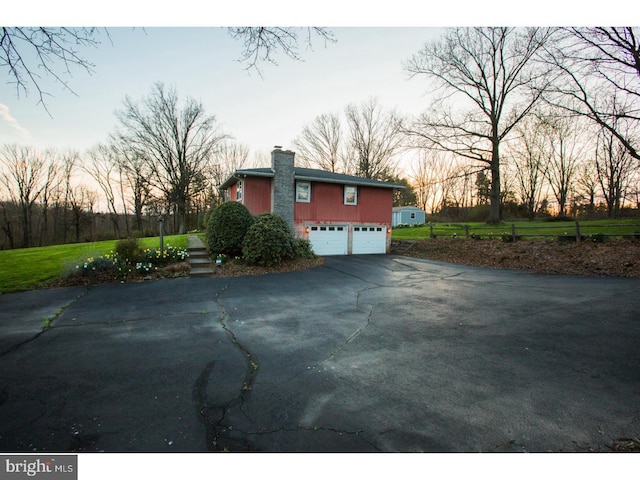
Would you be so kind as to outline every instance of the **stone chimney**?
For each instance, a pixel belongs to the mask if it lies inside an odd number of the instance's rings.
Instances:
[[[272,208],[272,213],[280,215],[290,228],[293,233],[294,230],[294,202],[295,198],[294,171],[294,159],[295,153],[289,150],[284,151],[277,145],[272,152],[272,169],[274,173],[271,202]]]

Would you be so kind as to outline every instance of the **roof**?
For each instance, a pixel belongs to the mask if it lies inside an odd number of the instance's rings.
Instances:
[[[298,167],[294,167],[294,179],[329,183],[335,183],[352,185],[367,186],[382,188],[406,188],[406,186],[356,176],[336,173],[323,170]],[[229,188],[232,185],[240,178],[250,176],[275,177],[272,168],[261,168],[243,169],[237,170],[222,183],[218,188],[223,189]]]
[[[406,210],[425,211],[415,206],[400,206],[398,207],[393,207],[392,211],[394,212]]]

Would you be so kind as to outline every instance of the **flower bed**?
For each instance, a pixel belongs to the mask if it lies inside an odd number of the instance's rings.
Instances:
[[[189,268],[186,262],[189,254],[185,248],[167,246],[164,250],[156,249],[146,249],[133,261],[129,261],[120,254],[113,251],[98,257],[89,257],[82,263],[76,265],[74,270],[66,277],[66,283],[90,283],[106,281],[118,281],[137,280],[155,274],[155,277],[188,275]],[[184,264],[182,268],[177,264]]]

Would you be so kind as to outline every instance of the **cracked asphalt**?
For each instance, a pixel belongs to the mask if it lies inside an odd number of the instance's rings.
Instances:
[[[640,436],[640,280],[552,276],[474,268],[388,255],[328,257],[324,266],[300,272],[237,278],[185,278],[138,283],[65,288],[0,295],[0,452],[202,452],[211,451],[314,452],[562,452],[606,451],[615,440]]]

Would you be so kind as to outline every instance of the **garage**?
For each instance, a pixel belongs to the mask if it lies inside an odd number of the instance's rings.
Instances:
[[[378,226],[353,226],[352,251],[353,254],[382,254],[386,253],[386,228]]]
[[[309,230],[309,240],[313,250],[316,255],[324,256],[331,255],[346,255],[348,252],[348,230],[347,226],[341,225],[319,225],[317,226],[311,226]]]

